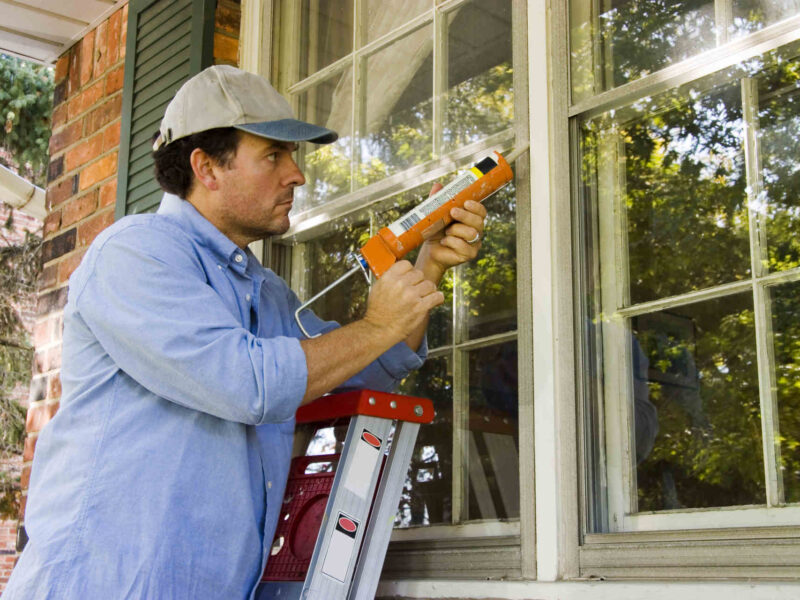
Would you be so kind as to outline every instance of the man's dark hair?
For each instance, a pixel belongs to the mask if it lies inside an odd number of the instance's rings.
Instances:
[[[194,183],[194,175],[190,162],[190,156],[195,148],[201,149],[219,164],[228,167],[236,154],[240,137],[240,132],[233,128],[215,128],[177,139],[153,152],[155,178],[162,189],[180,197],[186,199]]]

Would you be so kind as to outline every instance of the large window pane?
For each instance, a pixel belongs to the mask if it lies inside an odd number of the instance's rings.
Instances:
[[[367,101],[360,139],[361,163],[360,185],[366,185],[413,165],[425,162],[432,157],[432,57],[433,31],[431,26],[426,26],[397,41],[388,47],[367,58],[364,75]]]
[[[513,119],[513,80],[511,32],[511,0],[473,0],[448,14],[448,64],[446,116],[443,130],[444,144],[447,149],[453,149],[510,127]]]
[[[583,0],[571,0],[571,40],[573,97],[575,101],[629,82],[714,47],[716,43],[714,0],[602,0],[594,4]],[[598,14],[593,13],[592,6],[597,6]]]
[[[434,402],[435,416],[433,423],[420,426],[416,444],[394,526],[404,527],[435,524],[450,524],[452,517],[452,405],[453,401],[452,384],[452,373],[448,356],[429,359],[420,370],[413,372],[402,382],[399,392],[427,398]]]
[[[764,472],[752,294],[745,293],[635,317],[632,323],[632,369],[639,511],[758,504],[765,503]]]
[[[482,348],[469,353],[469,403],[468,456],[468,508],[466,512],[469,520],[519,518],[519,489],[517,365],[517,342],[508,343]]]
[[[646,99],[592,121],[585,128],[586,165],[596,176],[601,212],[623,241],[623,249],[628,261],[628,298],[620,298],[621,305],[634,304],[743,279],[750,275],[749,237],[740,85],[737,81],[705,91],[701,85],[691,85],[654,99]],[[611,215],[617,215],[617,222],[611,223]]]
[[[300,79],[304,78],[342,58],[352,51],[353,35],[353,21],[354,15],[353,0],[303,0],[301,18],[301,39],[305,41],[300,46]]]
[[[463,308],[468,329],[468,338],[473,339],[516,329],[516,223],[515,219],[516,201],[516,188],[513,182],[489,198],[485,202],[488,211],[482,245],[478,258],[465,266],[460,280]]]
[[[299,107],[298,113],[300,119],[315,124],[325,126],[338,132],[339,139],[331,145],[300,144],[300,162],[303,166],[307,184],[297,189],[294,210],[298,212],[320,205],[350,191],[351,170],[352,88],[351,70],[347,70],[298,95]]]
[[[796,0],[733,0],[733,29],[734,35],[743,35],[773,24],[800,13],[800,1]]]
[[[776,384],[778,415],[778,435],[781,456],[780,465],[786,502],[795,503],[800,502],[800,283],[796,282],[772,288],[773,339],[776,367]]]

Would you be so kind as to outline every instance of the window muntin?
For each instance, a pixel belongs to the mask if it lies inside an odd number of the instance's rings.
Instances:
[[[301,231],[302,242],[293,253],[293,283],[308,297],[346,269],[340,260],[367,228],[373,234],[427,195],[433,180],[450,181],[454,164],[460,171],[489,154],[488,148],[509,147],[514,136],[514,74],[511,56],[511,0],[449,2],[442,8],[429,3],[425,9],[392,10],[391,22],[379,34],[372,32],[366,14],[353,15],[355,50],[319,71],[288,78],[288,95],[296,104],[302,117],[338,130],[344,140],[332,152],[313,148],[301,166],[307,172],[309,194],[296,204],[292,217],[294,231]],[[477,402],[491,405],[478,390],[489,389],[492,377],[498,377],[496,388],[516,391],[516,275],[515,184],[486,201],[490,213],[497,212],[487,225],[483,256],[496,252],[482,270],[467,266],[451,271],[441,286],[447,301],[432,313],[428,339],[430,359],[421,372],[412,374],[402,385],[403,392],[431,397],[437,405],[437,422],[420,437],[396,524],[402,527],[516,519],[520,508],[509,497],[519,494],[517,436],[477,442],[477,455],[469,450],[471,404]],[[470,503],[470,469],[488,460],[502,466],[502,478],[514,482],[491,514],[478,513]],[[345,297],[318,306],[322,317],[347,319],[354,316]],[[474,361],[474,356],[506,356],[503,371],[492,371]],[[275,37],[290,56],[297,41],[284,34]],[[324,85],[316,97],[316,119],[307,109],[309,92]],[[280,2],[281,14],[300,18],[291,1]],[[517,428],[516,414],[505,415],[504,435]],[[484,56],[476,56],[478,43],[468,37],[477,36],[491,46]],[[448,46],[474,53],[470,56],[448,55]],[[513,460],[492,455],[498,447],[515,455]],[[334,259],[313,264],[324,251],[335,255]],[[362,9],[384,3],[372,0],[359,4]],[[363,306],[366,289],[353,302]],[[402,175],[410,174],[412,185],[403,183]],[[335,186],[325,184],[333,170]],[[427,176],[426,166],[439,174]],[[319,173],[308,178],[309,167]],[[490,470],[487,479],[499,477]]]
[[[792,232],[796,191],[797,154],[790,142],[800,131],[795,117],[800,45],[791,44],[651,98],[643,89],[640,99],[584,121],[579,125],[583,174],[578,198],[583,220],[584,275],[583,316],[584,364],[600,366],[585,388],[591,404],[603,407],[590,435],[604,435],[588,489],[602,490],[606,478],[609,497],[591,499],[590,515],[607,502],[608,513],[592,526],[596,531],[755,524],[791,520],[789,513],[776,517],[775,508],[797,501],[796,367],[790,352],[800,323],[786,289],[800,279],[794,262]],[[730,512],[714,521],[693,518],[691,509],[736,506],[742,517]]]

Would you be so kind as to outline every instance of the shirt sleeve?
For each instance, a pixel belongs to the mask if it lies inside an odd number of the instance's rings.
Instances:
[[[427,357],[427,335],[418,349],[415,353],[405,342],[400,342],[391,348],[357,374],[342,384],[338,389],[373,389],[379,391],[391,391],[413,370],[420,368]],[[311,310],[305,310],[300,315],[303,325],[307,331],[313,335],[329,332],[341,326],[333,321],[325,321],[316,316]],[[287,286],[287,297],[292,315],[301,304],[294,292]],[[301,340],[305,338],[296,323],[292,322],[293,331]]]
[[[207,283],[200,261],[188,245],[172,240],[166,242],[164,233],[145,226],[131,226],[110,237],[98,252],[81,289],[76,290],[75,306],[81,318],[118,367],[151,392],[175,403],[228,420],[250,424],[285,421],[292,418],[305,393],[307,374],[305,355],[298,340],[291,337],[259,338],[244,329],[216,291]]]

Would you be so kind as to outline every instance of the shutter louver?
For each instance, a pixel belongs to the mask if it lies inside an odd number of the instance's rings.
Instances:
[[[213,63],[214,0],[132,0],[129,6],[128,31],[123,98],[116,219],[126,215],[153,211],[157,208],[163,194],[153,175],[152,144],[167,105],[181,85],[192,76]]]

